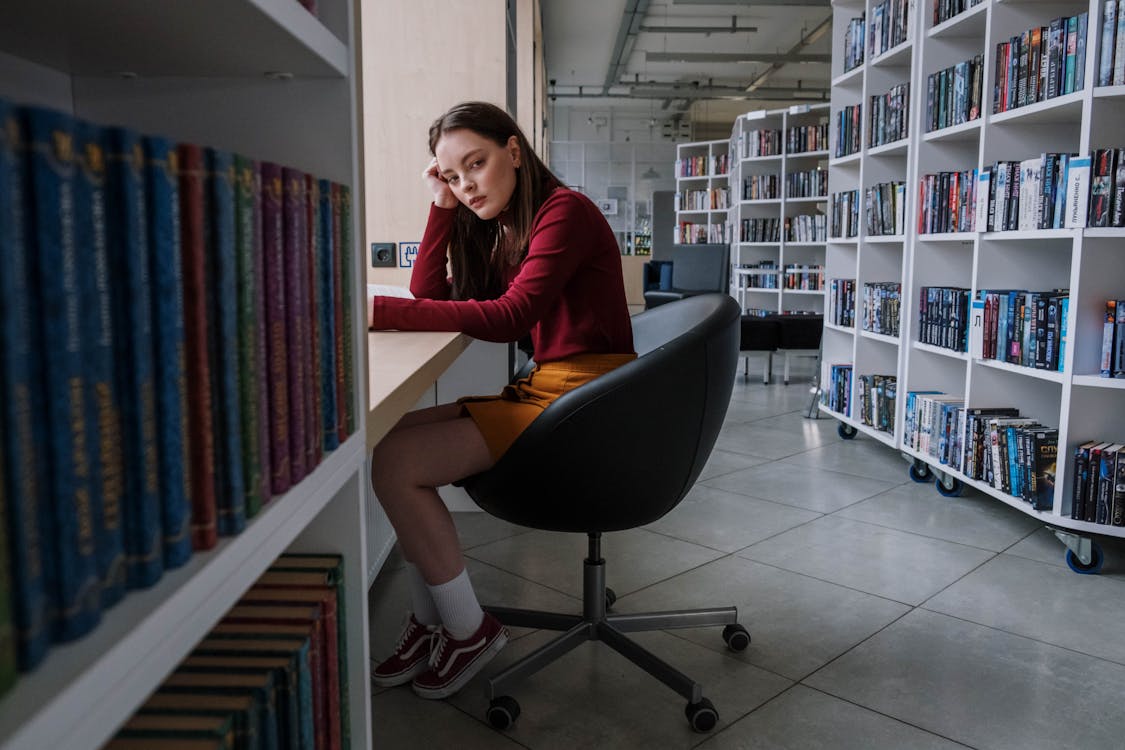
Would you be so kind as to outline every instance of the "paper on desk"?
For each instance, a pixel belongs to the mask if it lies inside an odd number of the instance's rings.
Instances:
[[[405,287],[395,285],[373,284],[367,284],[367,302],[368,324],[369,328],[373,326],[373,300],[375,296],[380,296],[395,297],[409,299],[414,299],[414,295]]]

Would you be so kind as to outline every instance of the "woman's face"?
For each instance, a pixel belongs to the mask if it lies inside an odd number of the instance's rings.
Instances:
[[[435,148],[439,173],[449,186],[455,197],[483,220],[493,219],[509,206],[516,187],[516,170],[520,163],[519,145],[515,136],[510,137],[505,147],[468,129],[462,128],[443,133]]]

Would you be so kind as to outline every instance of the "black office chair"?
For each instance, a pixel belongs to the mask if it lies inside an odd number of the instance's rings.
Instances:
[[[739,652],[749,646],[750,635],[737,621],[736,607],[640,614],[606,614],[616,597],[605,584],[605,563],[600,554],[601,533],[649,525],[673,509],[689,491],[707,461],[722,424],[730,398],[738,358],[740,308],[729,295],[707,294],[665,304],[632,318],[638,359],[560,397],[526,429],[493,468],[461,483],[481,509],[512,523],[543,530],[587,533],[589,546],[584,568],[583,614],[579,615],[496,607],[485,607],[507,625],[565,631],[564,634],[489,679],[489,723],[502,730],[519,716],[519,704],[506,693],[509,686],[541,669],[586,640],[600,640],[685,697],[687,718],[696,731],[710,731],[718,721],[717,710],[702,694],[701,686],[625,636],[627,632],[726,624],[722,637],[730,648]]]

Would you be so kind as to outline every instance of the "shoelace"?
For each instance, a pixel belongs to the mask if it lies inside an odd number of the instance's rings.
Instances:
[[[442,627],[435,635],[431,641],[430,650],[430,654],[428,662],[431,668],[435,668],[439,663],[448,641],[446,634]]]
[[[419,627],[428,628],[428,626],[421,625],[412,618],[408,616],[407,622],[394,650],[396,654],[402,651],[405,646]],[[432,642],[431,644],[431,652],[432,650]]]

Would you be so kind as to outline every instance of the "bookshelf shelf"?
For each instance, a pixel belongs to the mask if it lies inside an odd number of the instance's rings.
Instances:
[[[787,157],[782,154],[774,154],[765,156],[747,157],[741,160],[743,163],[765,163],[779,161]],[[789,158],[793,158],[793,156],[789,156]]]
[[[785,241],[785,247],[824,247],[827,242],[816,242],[794,241]]]
[[[899,337],[874,332],[861,329],[859,332],[861,337],[898,347],[900,341]]]
[[[873,58],[867,62],[867,66],[880,67],[905,66],[910,66],[910,56],[914,46],[914,42],[911,38],[907,40]]]
[[[1125,379],[1119,378],[1104,378],[1099,375],[1077,375],[1072,378],[1072,383],[1076,386],[1091,388],[1099,388],[1108,389],[1125,390]]]
[[[988,114],[989,125],[1006,124],[1033,124],[1077,122],[1081,120],[1083,103],[1086,95],[1083,90],[997,114]]]
[[[983,35],[986,27],[986,16],[987,5],[981,3],[960,13],[953,17],[927,30],[927,38],[942,39],[965,37],[978,37]]]
[[[964,361],[969,361],[969,353],[957,351],[943,347],[934,346],[917,341],[913,341],[911,346],[916,350]]]
[[[823,290],[812,290],[790,289],[781,290],[786,294],[821,296],[824,294]]]
[[[834,244],[857,245],[859,242],[859,238],[857,237],[829,237],[827,242],[830,244]]]
[[[710,175],[694,175],[692,176],[677,176],[677,181],[682,182],[707,181],[713,177]]]
[[[760,199],[744,200],[738,201],[742,205],[773,205],[780,204],[782,199],[778,198],[767,198],[765,199]]]
[[[987,359],[974,359],[974,364],[996,370],[1012,373],[1025,377],[1043,380],[1061,384],[1069,379],[1066,373],[1023,366],[997,360]]]
[[[867,156],[905,155],[910,145],[910,140],[907,138],[867,149]]]
[[[951,232],[949,233],[924,233],[916,234],[915,241],[920,242],[932,242],[972,244],[979,234],[975,232]]]
[[[843,166],[851,164],[858,164],[863,155],[862,151],[858,151],[854,153],[839,157],[835,157],[829,160],[829,164],[830,168]]]
[[[820,160],[829,158],[829,151],[825,149],[821,150],[802,152],[787,154],[785,158],[789,161],[809,159],[815,159]]]
[[[758,247],[762,248],[769,247],[777,247],[781,244],[779,240],[778,242],[738,242],[732,244],[742,247]]]
[[[1082,230],[1082,236],[1090,238],[1125,238],[1125,228],[1117,227],[1089,227]]]
[[[833,330],[839,332],[854,335],[855,331],[855,327],[848,327],[826,322],[825,321],[824,327],[829,330]]]
[[[834,78],[831,83],[831,87],[840,87],[861,85],[864,71],[864,67],[862,63],[854,68]]]
[[[865,242],[869,244],[897,244],[905,242],[905,235],[870,235],[865,238]]]
[[[1019,230],[979,233],[982,240],[1005,242],[1017,241],[1022,242],[1032,240],[1047,240],[1060,239],[1069,241],[1075,237],[1079,230],[1069,229],[1039,229],[1035,230]]]
[[[979,118],[923,134],[923,140],[927,142],[948,141],[969,141],[978,137],[980,132],[983,119]]]
[[[1112,86],[1103,86],[1094,88],[1094,98],[1099,99],[1104,99],[1125,98],[1125,85],[1116,85]]]
[[[829,197],[825,196],[815,196],[813,197],[789,197],[785,198],[785,203],[796,204],[810,204],[827,203]]]
[[[818,409],[841,422],[854,428],[859,432],[875,439],[889,446],[894,447],[894,437],[888,433],[878,430],[860,421],[837,412],[821,404]]]

